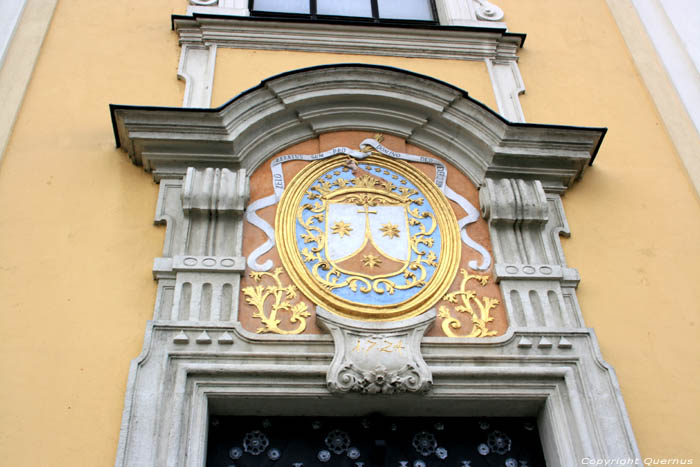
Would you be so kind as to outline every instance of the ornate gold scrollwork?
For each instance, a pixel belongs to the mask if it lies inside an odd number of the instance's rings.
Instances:
[[[455,310],[462,313],[468,313],[471,317],[473,325],[471,332],[466,335],[458,335],[452,330],[461,328],[462,324],[459,320],[452,316],[448,307],[442,305],[439,309],[438,316],[443,319],[442,324],[442,329],[446,336],[451,337],[484,337],[496,335],[497,331],[489,330],[487,324],[495,319],[489,315],[491,310],[500,303],[498,299],[487,297],[478,297],[476,290],[467,289],[467,283],[471,280],[477,280],[483,288],[488,282],[489,276],[483,275],[473,275],[468,273],[464,268],[460,270],[463,277],[461,282],[459,291],[446,294],[442,299],[454,304],[461,302],[461,305],[456,305]],[[477,305],[478,311],[475,311],[471,304],[472,302]]]
[[[314,205],[304,204],[299,207],[296,214],[298,222],[305,231],[301,236],[305,243],[316,242],[318,247],[304,248],[301,252],[305,262],[318,261],[311,273],[317,281],[329,290],[348,286],[351,290],[366,293],[373,291],[379,294],[387,293],[392,294],[397,290],[423,287],[426,283],[426,270],[423,264],[437,268],[437,256],[431,251],[427,254],[417,248],[422,244],[432,246],[434,240],[430,237],[438,226],[431,212],[422,212],[417,208],[407,210],[409,224],[418,226],[420,230],[410,238],[410,247],[418,257],[412,262],[406,262],[403,272],[404,277],[409,280],[402,287],[384,278],[374,278],[368,275],[351,275],[345,281],[339,282],[337,278],[341,276],[341,272],[329,262],[323,259],[319,253],[324,249],[326,240],[323,232],[312,224],[316,221],[322,222],[327,205],[327,197],[333,195],[346,203],[354,204],[366,210],[384,204],[407,205],[416,204],[420,206],[424,203],[424,198],[410,199],[419,191],[404,187],[398,188],[400,195],[392,192],[396,187],[389,182],[384,182],[380,189],[375,188],[378,182],[365,174],[352,180],[348,185],[345,179],[339,179],[332,183],[325,181],[311,187],[306,196],[313,200],[319,200]],[[352,228],[349,224],[337,223],[331,228],[333,232],[341,236],[349,234]],[[381,259],[370,255],[363,258],[363,262],[369,270],[381,264]],[[398,227],[386,223],[382,231],[386,237],[399,237]],[[303,214],[306,210],[313,213],[305,222]],[[423,221],[428,219],[431,223],[427,231]],[[333,193],[345,193],[339,195]]]
[[[458,268],[460,253],[459,227],[451,206],[438,186],[418,169],[407,163],[382,155],[371,155],[360,162],[342,153],[332,158],[313,162],[299,172],[285,189],[277,210],[275,227],[278,251],[286,272],[304,295],[325,309],[345,317],[369,321],[390,321],[419,315],[435,303],[447,290]],[[405,257],[380,257],[373,245],[356,258],[362,262],[342,265],[346,257],[328,258],[329,245],[363,234],[366,245],[381,238],[408,243]],[[402,207],[405,219],[388,218],[377,226],[376,238],[367,233],[369,220],[362,229],[352,218],[329,218],[330,208],[336,205],[355,205],[358,213],[374,214],[381,209]],[[388,297],[384,300],[366,301],[362,296]]]
[[[306,329],[306,318],[310,317],[306,303],[300,302],[293,304],[289,301],[297,297],[297,288],[293,285],[283,286],[279,278],[283,271],[279,266],[271,273],[254,271],[250,273],[250,277],[259,285],[246,287],[241,290],[246,297],[247,303],[258,309],[252,316],[261,320],[263,326],[257,329],[257,333],[300,334]],[[300,323],[294,330],[284,330],[279,328],[281,320],[277,318],[277,311],[291,312],[290,323]],[[268,315],[265,310],[265,303],[270,297],[275,298]],[[265,276],[272,279],[275,285],[264,285],[260,284]]]

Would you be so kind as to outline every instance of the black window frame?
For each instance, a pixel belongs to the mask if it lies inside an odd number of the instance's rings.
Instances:
[[[428,20],[381,18],[379,16],[378,0],[370,0],[372,13],[372,17],[339,16],[337,15],[321,15],[317,14],[317,0],[309,0],[309,14],[305,13],[296,13],[276,12],[255,10],[255,0],[249,0],[249,9],[251,17],[277,18],[288,19],[304,19],[313,20],[334,21],[346,23],[365,23],[388,24],[404,24],[427,25],[439,25],[437,10],[435,0],[428,0],[433,19]]]

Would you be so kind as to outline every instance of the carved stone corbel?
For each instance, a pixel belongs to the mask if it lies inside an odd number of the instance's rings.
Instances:
[[[184,178],[181,196],[187,234],[185,245],[185,253],[189,255],[205,255],[209,256],[224,254],[229,255],[238,254],[240,247],[240,228],[234,220],[244,212],[248,196],[248,183],[245,170],[241,169],[235,172],[227,169],[212,168],[200,169],[189,167]],[[231,242],[232,238],[238,241]]]
[[[237,305],[240,274],[245,268],[245,262],[242,256],[242,216],[248,196],[248,180],[244,169],[236,170],[214,168],[196,169],[190,166],[182,179],[162,179],[157,220],[167,221],[166,245],[163,258],[157,258],[154,267],[154,275],[159,282],[159,294],[156,312],[156,318],[177,321],[228,321],[234,319]]]
[[[487,178],[480,192],[480,202],[483,216],[489,224],[496,261],[494,271],[496,279],[500,284],[511,324],[520,327],[580,327],[582,323],[572,288],[578,283],[578,272],[565,266],[558,237],[561,232],[568,232],[559,196],[555,194],[546,194],[540,181],[509,178],[493,179]]]
[[[547,199],[541,184],[538,180],[506,179],[495,179],[487,178],[483,187],[480,192],[480,201],[483,217],[487,219],[491,227],[495,256],[499,263],[531,264],[545,261],[543,247],[540,236],[544,226],[548,220]]]

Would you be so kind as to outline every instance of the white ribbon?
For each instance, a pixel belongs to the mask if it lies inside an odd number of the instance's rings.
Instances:
[[[285,182],[282,167],[285,162],[296,160],[311,161],[324,159],[341,154],[347,155],[357,159],[364,159],[370,155],[366,152],[358,151],[343,147],[338,147],[321,153],[309,155],[294,154],[281,156],[274,159],[271,164],[274,194],[257,200],[252,203],[247,207],[245,217],[248,222],[262,230],[267,235],[267,240],[250,254],[247,261],[248,266],[254,271],[266,271],[272,268],[273,264],[270,259],[261,264],[257,262],[258,258],[268,252],[275,244],[274,230],[271,225],[258,216],[256,212],[261,209],[276,204],[280,199],[285,188]],[[468,246],[479,253],[482,257],[481,264],[472,259],[468,264],[472,269],[481,270],[487,270],[492,262],[489,252],[481,245],[470,238],[465,227],[477,221],[481,213],[462,196],[455,192],[446,184],[447,174],[447,169],[443,163],[436,159],[427,157],[395,152],[383,146],[374,139],[365,139],[360,146],[369,146],[384,155],[397,159],[434,165],[436,170],[434,182],[447,198],[458,204],[468,214],[457,221],[462,241]]]

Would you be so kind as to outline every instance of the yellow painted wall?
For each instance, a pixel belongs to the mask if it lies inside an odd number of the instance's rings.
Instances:
[[[150,176],[129,162],[123,151],[116,149],[108,112],[109,102],[179,106],[184,86],[175,79],[179,54],[176,36],[170,29],[169,14],[185,12],[181,0],[118,1],[68,0],[59,2],[0,169],[0,391],[0,465],[10,467],[33,466],[108,466],[114,464],[129,363],[142,348],[146,320],[152,317],[156,289],[150,271],[154,257],[161,253],[164,229],[152,226],[158,188]]]
[[[0,375],[0,460],[1,465],[102,466],[114,462],[129,361],[140,352],[146,321],[152,314],[156,289],[150,273],[153,258],[161,253],[164,229],[152,225],[158,187],[114,145],[107,103],[178,106],[182,100],[183,84],[175,79],[179,54],[176,34],[170,31],[170,13],[184,13],[185,0],[64,0],[59,3],[0,171]],[[569,264],[581,271],[580,300],[587,324],[596,329],[605,359],[615,367],[643,457],[700,457],[697,426],[700,349],[697,319],[700,299],[696,268],[700,258],[700,206],[604,0],[560,0],[499,0],[511,30],[529,34],[519,62],[527,90],[521,100],[528,122],[608,126],[610,130],[594,166],[564,198],[573,237],[564,243]],[[220,50],[216,70],[213,105],[217,105],[268,76],[291,69],[327,63],[356,62],[383,64],[428,74],[466,89],[471,96],[494,108],[496,103],[482,63],[286,52]]]
[[[212,99],[212,106],[219,106],[240,92],[257,85],[265,78],[291,70],[326,64],[349,63],[358,63],[391,66],[430,76],[467,90],[470,96],[492,108],[497,107],[485,62],[390,57],[344,54],[314,53],[287,51],[241,50],[220,48],[217,53],[217,59]]]
[[[577,293],[587,326],[595,328],[605,360],[615,368],[641,453],[646,457],[694,457],[700,463],[697,416],[700,412],[700,289],[698,285],[700,258],[700,203],[604,0],[539,0],[535,9],[529,1],[499,0],[498,5],[506,11],[510,30],[529,33],[519,62],[527,90],[521,99],[526,119],[532,122],[607,126],[609,130],[594,165],[563,199],[573,237],[563,241],[568,263],[579,270],[583,279]]]

